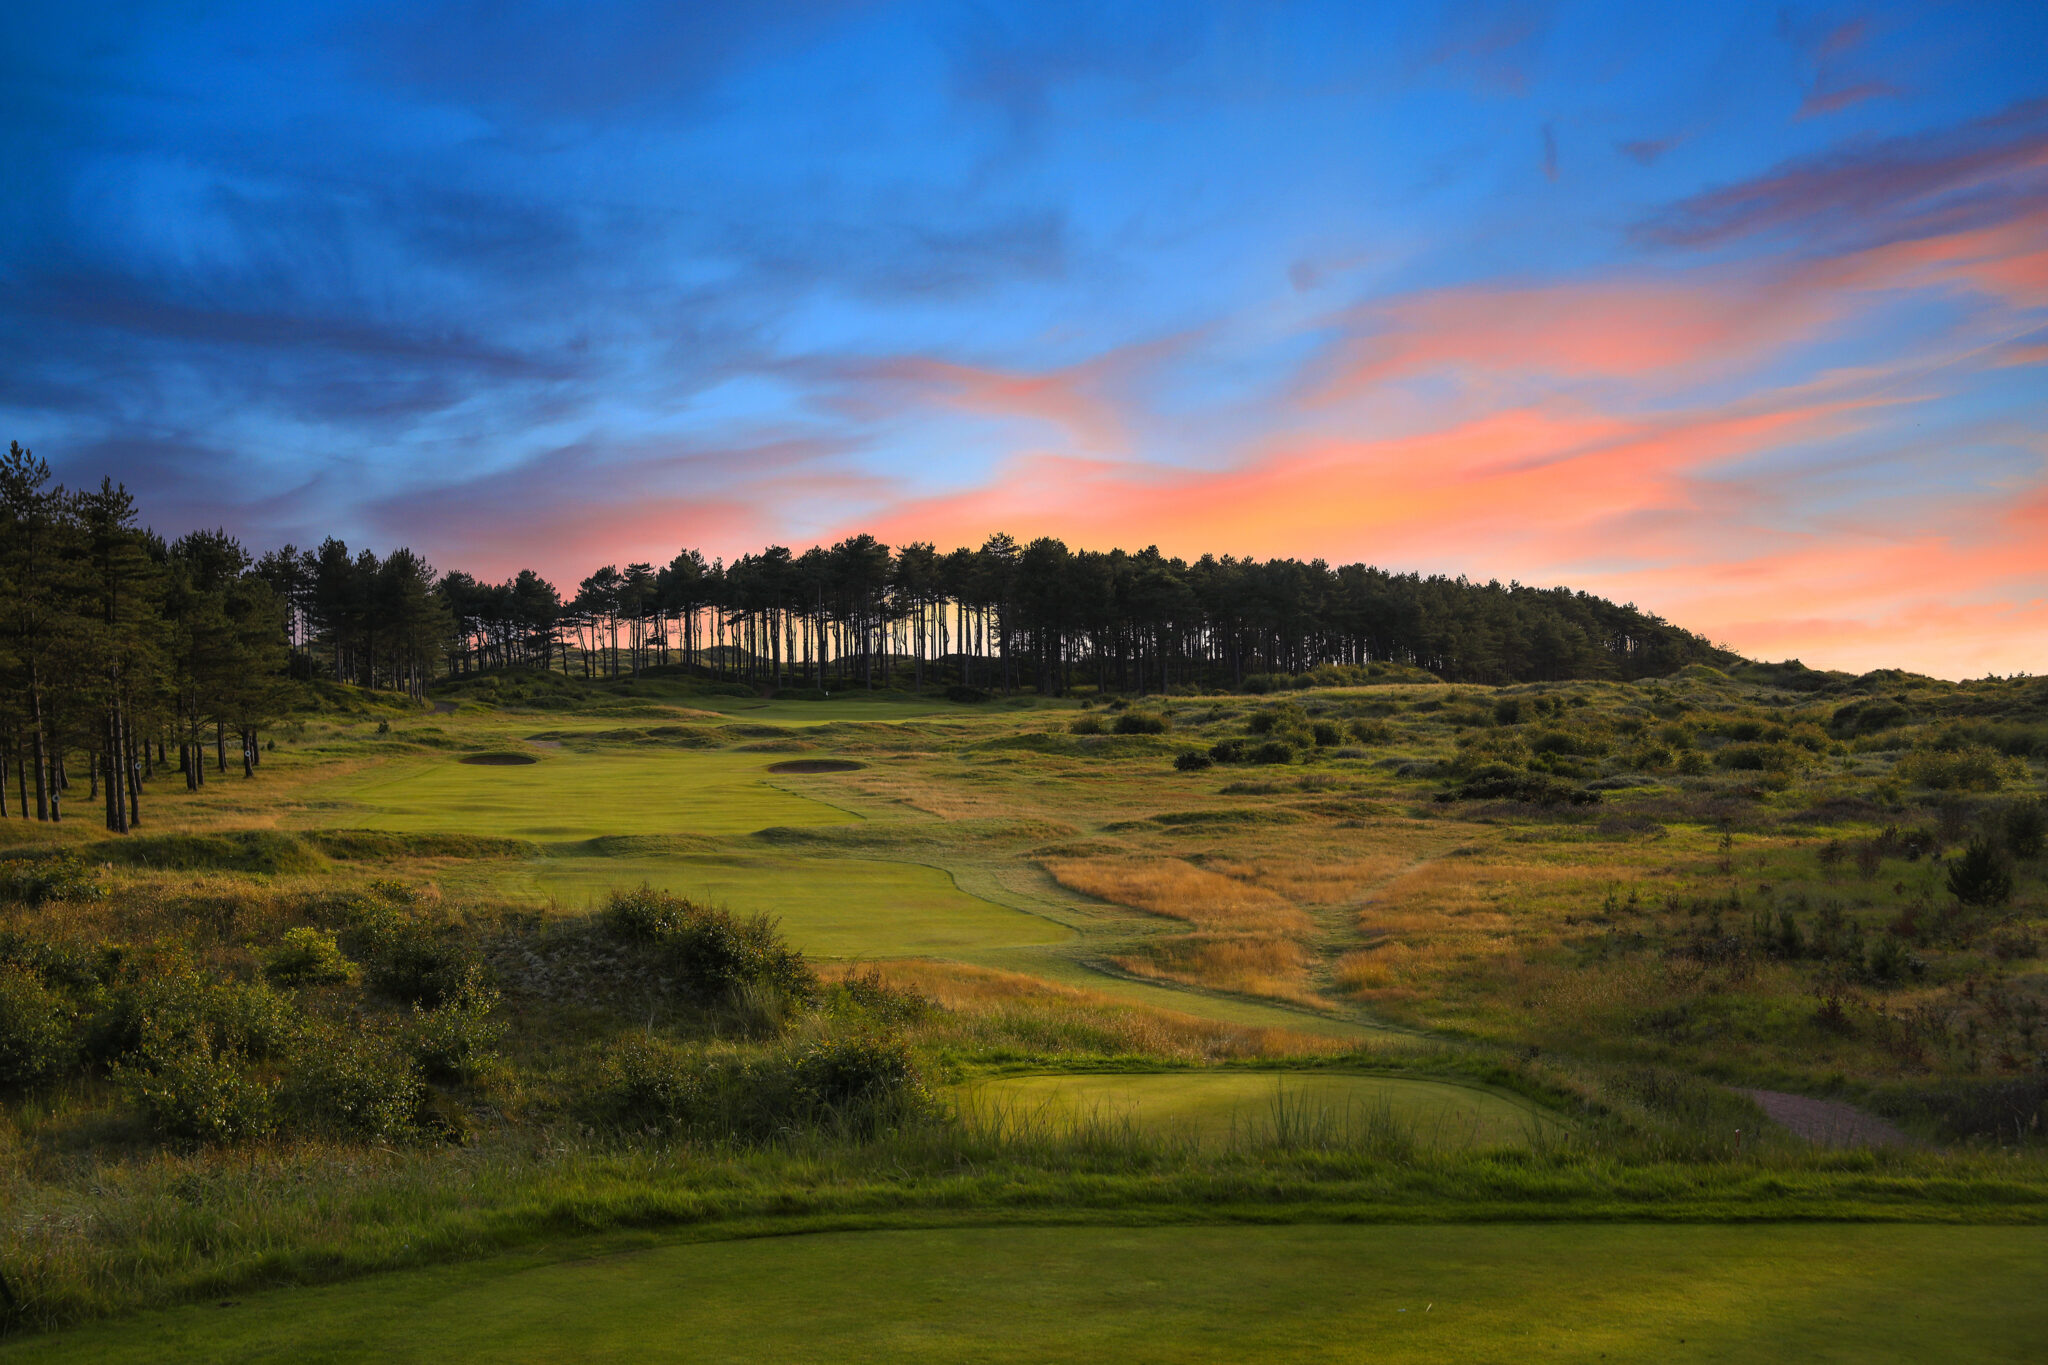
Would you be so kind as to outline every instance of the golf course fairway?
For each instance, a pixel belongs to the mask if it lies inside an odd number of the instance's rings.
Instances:
[[[321,811],[324,824],[412,832],[469,833],[544,840],[577,840],[609,835],[746,833],[771,826],[807,826],[854,822],[856,815],[779,789],[765,780],[776,755],[692,751],[587,753],[558,748],[535,753],[536,762],[514,766],[466,763],[454,755],[382,765],[309,788],[307,794],[329,804]]]
[[[1307,1072],[1187,1071],[1159,1073],[1052,1074],[995,1078],[974,1086],[961,1098],[964,1110],[1029,1126],[1066,1127],[1083,1124],[1130,1125],[1143,1131],[1191,1136],[1208,1142],[1236,1136],[1251,1140],[1324,1129],[1346,1135],[1374,1129],[1400,1134],[1424,1148],[1524,1145],[1539,1134],[1562,1134],[1562,1125],[1524,1100],[1474,1085],[1396,1077]]]
[[[973,950],[1060,942],[1072,937],[1072,931],[1051,921],[962,893],[945,870],[904,862],[790,857],[758,858],[682,855],[658,858],[550,858],[529,865],[531,886],[569,911],[597,908],[608,890],[647,884],[742,914],[774,914],[790,941],[807,954],[821,958],[957,955]]]
[[[154,1312],[0,1347],[10,1362],[90,1361],[492,1362],[1011,1361],[2018,1361],[2035,1359],[2048,1328],[2048,1300],[2039,1294],[2048,1228],[1875,1225],[1451,1225],[1431,1226],[1022,1226],[830,1233],[633,1248],[618,1242],[557,1250],[576,1259],[504,1258]]]

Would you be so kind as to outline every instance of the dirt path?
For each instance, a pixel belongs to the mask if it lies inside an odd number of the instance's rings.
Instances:
[[[1907,1135],[1890,1122],[1844,1103],[1771,1090],[1747,1089],[1739,1092],[1753,1100],[1773,1122],[1819,1146],[1893,1147],[1910,1145]]]

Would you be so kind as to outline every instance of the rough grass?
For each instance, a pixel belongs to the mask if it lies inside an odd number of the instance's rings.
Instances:
[[[1566,1132],[1556,1117],[1519,1097],[1477,1086],[1424,1079],[1335,1073],[1230,1070],[1156,1073],[1065,1074],[999,1077],[970,1085],[959,1100],[971,1121],[1041,1123],[1079,1128],[1123,1124],[1147,1133],[1185,1136],[1204,1144],[1318,1140],[1347,1145],[1383,1145],[1432,1149],[1513,1146],[1558,1139]]]
[[[1280,896],[1256,886],[1174,859],[1052,859],[1045,860],[1046,869],[1064,886],[1104,900],[1191,923],[1205,929],[1244,932],[1306,932],[1312,927],[1306,915]]]

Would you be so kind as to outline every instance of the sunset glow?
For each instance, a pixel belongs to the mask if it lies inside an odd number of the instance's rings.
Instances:
[[[255,549],[335,535],[494,579],[531,566],[568,587],[600,564],[813,544],[868,530],[890,543],[1055,535],[1078,547],[1313,558],[1578,588],[1634,603],[1751,656],[1962,677],[2048,666],[2048,10],[2037,4],[1820,8],[1589,5],[1293,6],[817,5],[533,7],[300,4],[126,13],[31,2],[1,16],[0,437],[32,446],[68,482],[125,479],[162,532],[222,524]]]

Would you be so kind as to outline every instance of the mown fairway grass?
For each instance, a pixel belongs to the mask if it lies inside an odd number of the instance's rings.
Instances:
[[[1561,1123],[1525,1100],[1474,1085],[1393,1077],[1316,1073],[1186,1071],[1148,1074],[1059,1074],[1000,1077],[967,1088],[960,1103],[970,1112],[1003,1114],[1015,1121],[1063,1126],[1128,1125],[1142,1131],[1208,1140],[1262,1138],[1278,1134],[1342,1137],[1377,1129],[1406,1134],[1420,1146],[1432,1148],[1514,1145],[1565,1133]]]
[[[558,749],[533,751],[540,761],[516,767],[463,764],[455,755],[403,760],[306,788],[305,797],[345,804],[320,812],[319,824],[408,831],[470,833],[543,840],[577,840],[613,835],[745,833],[772,826],[814,826],[853,822],[857,815],[770,786],[764,771],[777,756],[751,753],[682,751],[590,753]]]
[[[996,1227],[830,1233],[662,1246],[616,1242],[555,1250],[574,1259],[507,1258],[159,1312],[13,1345],[7,1360],[127,1362],[186,1360],[601,1362],[817,1360],[1075,1361],[1511,1361],[2034,1361],[2048,1324],[2039,1278],[2048,1258],[2048,1229],[1851,1225],[1548,1225]]]
[[[680,855],[660,858],[552,858],[529,864],[517,875],[568,910],[594,909],[611,888],[647,884],[740,913],[768,913],[779,918],[783,932],[806,954],[827,959],[959,954],[976,950],[1060,942],[1072,938],[1072,931],[1054,922],[964,894],[945,870],[910,863],[849,859]]]

